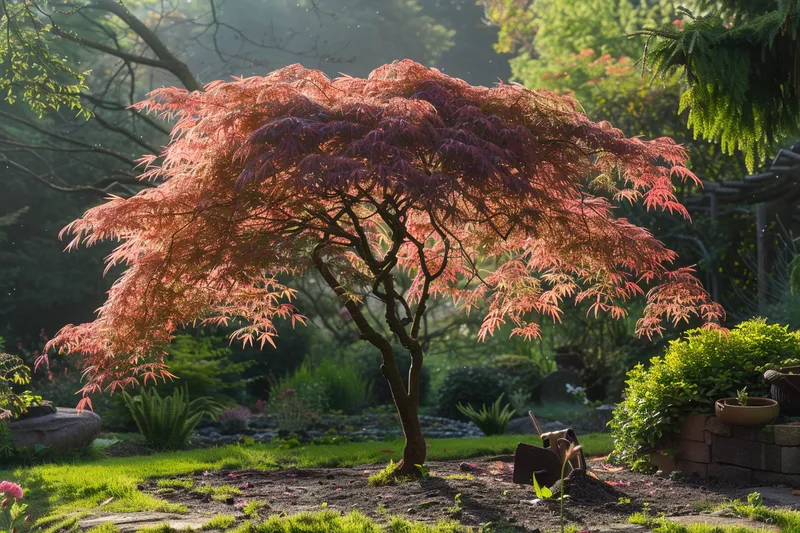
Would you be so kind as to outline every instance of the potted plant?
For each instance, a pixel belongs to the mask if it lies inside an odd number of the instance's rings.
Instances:
[[[780,412],[779,403],[772,399],[749,397],[745,388],[737,392],[737,397],[720,399],[715,404],[715,412],[718,419],[727,425],[764,425],[773,422]]]

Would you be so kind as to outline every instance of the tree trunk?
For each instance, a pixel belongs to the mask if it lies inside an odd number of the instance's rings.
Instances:
[[[401,422],[405,438],[405,443],[402,460],[398,471],[405,475],[418,475],[421,473],[417,465],[422,465],[425,463],[427,450],[419,421],[417,409],[415,407],[412,412],[406,417],[401,416]]]
[[[414,394],[408,394],[403,386],[401,375],[392,351],[391,356],[383,351],[384,359],[381,371],[388,382],[400,420],[405,439],[404,451],[402,460],[396,472],[400,475],[411,475],[415,476],[422,474],[417,465],[424,465],[427,450],[418,415],[419,403]],[[408,386],[410,391],[418,390],[419,384],[419,371],[409,372],[409,382]]]

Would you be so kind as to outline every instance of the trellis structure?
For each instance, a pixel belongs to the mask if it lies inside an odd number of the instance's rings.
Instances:
[[[774,235],[770,229],[772,222],[777,222],[788,230],[800,224],[800,141],[789,148],[780,150],[766,171],[758,174],[746,176],[741,180],[720,183],[703,180],[704,191],[686,202],[686,206],[690,211],[708,213],[713,221],[717,221],[721,214],[736,210],[743,210],[748,213],[755,209],[756,224],[758,301],[760,305],[766,301],[770,288],[771,274],[776,252],[774,248]],[[712,272],[713,281],[711,289],[712,297],[719,298],[717,272]]]

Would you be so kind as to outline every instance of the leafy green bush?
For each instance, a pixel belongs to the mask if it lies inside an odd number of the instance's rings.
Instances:
[[[202,392],[203,396],[212,397],[221,401],[229,399],[238,400],[246,382],[243,376],[248,369],[255,364],[254,361],[232,362],[232,350],[223,336],[210,336],[199,333],[195,335],[178,335],[167,349],[166,363],[170,366],[170,372],[179,377],[175,382],[159,383],[158,388],[163,393],[170,393],[178,387],[185,387],[189,391]]]
[[[466,416],[458,410],[457,403],[476,405],[491,404],[502,394],[506,393],[506,387],[503,379],[496,370],[488,366],[465,366],[452,369],[448,372],[439,388],[435,408],[435,415],[453,419],[467,420]]]
[[[506,426],[514,414],[514,410],[506,403],[501,410],[500,406],[504,395],[502,393],[488,409],[484,403],[478,412],[470,405],[465,406],[460,403],[456,406],[459,412],[465,416],[471,421],[487,436],[497,435],[505,433]]]
[[[8,411],[13,419],[26,412],[28,407],[41,401],[41,397],[33,395],[28,389],[20,392],[15,391],[15,387],[30,384],[30,371],[20,357],[2,352],[2,338],[0,338],[0,411]]]
[[[688,414],[713,412],[715,400],[736,395],[736,391],[746,387],[752,396],[766,396],[767,390],[760,367],[777,364],[800,355],[800,333],[788,333],[788,327],[767,324],[762,318],[739,323],[729,334],[699,329],[687,332],[683,339],[671,342],[665,354],[652,360],[648,369],[639,364],[629,372],[624,398],[615,411],[611,426],[615,442],[614,457],[636,468],[646,468],[645,453],[649,448],[660,445],[662,440],[678,429],[681,422]]]
[[[125,391],[122,392],[123,398],[147,444],[155,449],[179,449],[187,444],[193,430],[204,416],[215,417],[223,407],[211,399],[202,397],[189,401],[186,389],[176,389],[171,396],[162,397],[155,388],[142,389],[140,395],[132,396]]]
[[[272,385],[272,390],[280,392],[292,388],[312,410],[323,411],[327,409],[349,413],[356,413],[367,404],[372,395],[372,385],[354,369],[347,365],[341,364],[333,359],[324,359],[317,366],[306,362],[292,374]],[[314,390],[318,392],[317,397],[312,399]]]
[[[530,396],[542,378],[542,372],[538,364],[530,358],[522,355],[501,355],[496,357],[486,365],[495,370],[503,377],[508,391],[517,391],[521,390],[527,392]]]

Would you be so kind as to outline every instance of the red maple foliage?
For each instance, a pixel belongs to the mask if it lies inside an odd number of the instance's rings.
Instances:
[[[390,384],[407,438],[404,465],[422,464],[426,451],[417,419],[422,348],[417,338],[429,298],[451,297],[458,309],[485,313],[480,340],[510,321],[514,334],[533,339],[541,333],[533,316],[558,320],[566,302],[591,302],[591,311],[619,318],[627,315],[626,301],[643,294],[648,302],[637,328],[642,335],[660,333],[663,320],[678,322],[696,315],[713,326],[723,314],[688,268],[670,268],[676,255],[646,230],[614,215],[616,206],[627,201],[689,217],[673,193],[672,177],[697,181],[685,165],[686,152],[667,137],[649,141],[627,137],[607,123],[591,123],[572,99],[504,83],[494,88],[476,87],[408,60],[379,67],[366,79],[343,77],[331,80],[320,72],[293,65],[261,77],[212,82],[201,93],[172,88],[158,89],[138,108],[176,119],[172,140],[160,158],[146,158],[144,178],[164,181],[127,199],[113,197],[64,229],[75,236],[68,248],[112,238],[122,242],[108,258],[108,266],[123,264],[126,268],[93,323],[65,326],[50,344],[64,352],[84,354],[87,379],[83,395],[168,376],[163,349],[180,326],[199,320],[219,325],[236,317],[247,321],[233,336],[247,343],[273,343],[275,318],[304,321],[291,302],[295,293],[276,277],[317,271],[343,302],[364,337],[383,353],[382,371]],[[412,369],[404,385],[390,342],[369,323],[358,305],[369,295],[384,303],[387,326],[412,356]],[[402,270],[414,279],[410,291],[399,291],[394,278]]]

